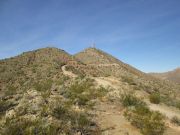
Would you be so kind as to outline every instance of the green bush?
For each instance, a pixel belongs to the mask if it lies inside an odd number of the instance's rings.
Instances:
[[[140,129],[142,134],[145,135],[163,135],[164,132],[166,128],[165,125],[164,120],[164,116],[158,112],[154,111],[150,111],[147,107],[143,106],[138,106],[137,108],[136,106],[134,110],[129,110],[124,113],[125,117],[130,121],[132,125]]]
[[[46,91],[51,89],[53,81],[51,80],[46,80],[42,82],[38,82],[34,84],[34,88],[38,91]]]
[[[70,111],[64,106],[62,105],[58,105],[58,106],[54,108],[52,114],[56,119],[63,120],[65,121],[69,119],[71,115]]]
[[[180,109],[180,101],[177,101],[175,105],[176,108]]]
[[[154,111],[151,111],[144,102],[139,99],[133,95],[129,94],[125,94],[121,96],[121,99],[123,106],[127,107],[131,106],[131,108],[127,108],[127,109],[124,114],[125,117],[130,121],[132,125],[140,129],[143,135],[163,135],[163,134],[165,130],[164,116],[158,112]]]
[[[107,95],[105,94],[107,94],[109,90],[108,89],[101,86],[102,87],[97,88],[96,92],[95,90],[96,94],[95,92],[96,97],[103,97]]]
[[[12,85],[8,85],[7,88],[6,92],[5,90],[5,95],[8,96],[9,96],[13,95],[17,93],[17,89],[16,91],[17,88],[16,87]]]
[[[71,107],[61,102],[61,105],[60,103],[55,106],[51,113],[48,112],[48,108],[47,106],[42,110],[41,115],[42,116],[40,117],[35,119],[37,120],[32,120],[24,118],[19,115],[10,119],[6,119],[5,123],[2,126],[0,132],[1,135],[54,135],[67,134],[72,135],[77,133],[78,131],[82,134],[92,134],[96,135],[98,131],[98,127],[94,124],[94,130],[91,129],[92,122],[91,117],[85,112],[75,112],[75,111],[71,109]],[[41,117],[44,117],[45,117],[51,114],[56,120],[52,122],[52,123],[44,119],[41,120]]]
[[[142,125],[144,122],[144,126],[141,130],[144,135],[163,135],[165,130],[165,124],[163,119],[165,118],[158,112],[151,112],[151,115],[143,116],[146,118],[142,121]]]
[[[41,109],[41,112],[40,113],[42,117],[46,117],[50,114],[50,110],[51,111],[49,106],[46,104],[44,104]]]
[[[131,85],[137,85],[137,84],[133,79],[133,78],[125,76],[123,76],[122,79],[123,82],[126,82]]]
[[[169,106],[172,106],[178,108],[176,109],[180,109],[180,100],[178,99],[176,99],[172,97],[169,96],[171,95],[161,95],[161,102]]]
[[[16,105],[11,102],[5,101],[0,101],[0,115],[3,115],[6,111],[12,107],[14,107]]]
[[[88,116],[82,113],[80,113],[75,116],[75,121],[74,122],[76,123],[73,124],[75,129],[78,131],[79,131],[84,134],[88,131],[90,132],[89,128],[91,123],[92,123],[88,118]]]
[[[75,81],[72,85],[68,87],[66,93],[64,94],[67,99],[69,99],[73,102],[72,103],[80,106],[84,106],[84,107],[88,105],[89,101],[91,101],[91,100],[105,96],[108,90],[102,87],[96,88],[95,89],[94,83],[92,79],[86,79],[82,81]]]
[[[180,126],[180,119],[176,116],[174,116],[171,120],[171,122],[175,124],[176,125]]]
[[[121,99],[120,99],[124,107],[133,106],[145,105],[145,103],[136,97],[132,94],[127,93],[129,94],[125,93],[127,94],[122,94],[121,97]]]
[[[95,131],[91,131],[90,127],[91,123],[93,123],[90,118],[86,113],[78,112],[76,112],[70,109],[70,107],[68,107],[61,105],[56,105],[58,106],[54,108],[52,115],[53,116],[57,119],[61,121],[62,125],[65,125],[60,129],[62,130],[66,129],[66,133],[67,132],[71,134],[73,134],[77,132],[81,132],[83,134],[94,134],[97,132]],[[70,126],[67,126],[69,122]]]
[[[155,104],[159,104],[161,99],[160,96],[160,94],[156,92],[154,93],[153,93],[149,96],[150,102]]]
[[[66,82],[69,78],[70,77],[64,76],[63,75],[55,81],[56,85],[63,85],[65,81]]]
[[[32,121],[25,119],[19,118],[15,118],[17,119],[7,119],[4,126],[3,130],[1,132],[0,131],[1,135],[57,135],[59,133],[58,128],[54,125],[53,124],[49,125],[46,124],[42,121],[38,120]]]

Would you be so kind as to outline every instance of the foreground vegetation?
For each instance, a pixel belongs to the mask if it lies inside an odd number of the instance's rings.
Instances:
[[[144,135],[163,135],[164,132],[166,128],[165,125],[164,120],[164,116],[158,112],[156,111],[152,111],[147,107],[146,103],[145,103],[133,95],[129,94],[123,94],[121,100],[123,105],[127,108],[124,114],[125,117],[130,121],[132,125],[140,129],[141,133]]]
[[[5,121],[0,124],[1,131],[0,129],[0,134],[5,135],[56,135],[65,134],[69,135],[80,134],[91,134],[93,135],[100,134],[100,130],[99,128],[93,119],[93,115],[89,111],[93,109],[94,104],[95,104],[97,99],[105,96],[108,90],[102,87],[95,87],[94,80],[86,78],[81,78],[71,82],[68,81],[69,84],[65,86],[61,85],[61,89],[56,90],[57,94],[56,94],[55,98],[52,98],[53,95],[50,91],[55,83],[51,80],[44,81],[40,83],[34,83],[34,87],[36,90],[30,92],[34,95],[27,95],[27,97],[24,97],[22,105],[15,106],[9,102],[4,101],[0,102],[0,109],[1,115],[5,115],[6,111],[9,109],[13,110],[14,115],[1,120]],[[37,103],[28,104],[33,100],[37,102]]]
[[[171,120],[172,123],[178,126],[180,126],[180,119],[176,116],[174,116]]]
[[[98,61],[91,65],[78,61],[64,51],[53,48],[46,48],[26,53],[16,57],[0,61],[0,134],[5,135],[57,135],[61,134],[66,135],[84,134],[93,135],[100,134],[100,130],[94,119],[94,105],[99,101],[104,101],[108,98],[104,98],[107,94],[109,90],[105,88],[97,86],[92,79],[86,78],[86,76],[103,77],[117,77],[122,83],[122,89],[129,90],[143,91],[150,95],[149,98],[150,102],[156,104],[163,103],[180,108],[180,104],[178,92],[180,88],[165,82],[154,80],[124,64],[110,56],[106,54],[102,55],[102,51],[98,60],[95,52],[92,59],[88,54],[88,60]],[[122,104],[126,109],[125,116],[133,125],[140,129],[143,134],[150,135],[162,135],[165,129],[163,116],[160,113],[149,110],[146,104],[133,95],[127,94],[123,94],[121,100]],[[64,75],[62,66],[66,66],[66,70],[75,74],[79,77],[75,79]],[[179,118],[174,117],[171,122],[177,125],[179,124]],[[109,98],[114,102],[116,97],[113,96]],[[112,90],[108,95],[114,94]],[[104,60],[103,65],[99,64]]]
[[[155,92],[151,94],[150,94],[149,98],[151,103],[158,104],[159,104],[161,100],[160,93],[156,92]]]

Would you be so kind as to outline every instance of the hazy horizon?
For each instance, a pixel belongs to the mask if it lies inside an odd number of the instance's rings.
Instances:
[[[11,0],[2,0],[0,3],[0,27],[1,31],[0,36],[0,59],[12,57],[27,51],[33,50],[49,46],[56,47],[64,50],[71,54],[79,52],[95,43],[97,48],[104,51],[144,72],[164,72],[172,70],[180,66],[180,30],[180,15],[179,17],[180,9],[180,0],[153,0],[149,1],[141,0],[129,0],[125,1],[121,0],[75,0],[77,1],[69,0],[30,0],[32,1],[24,0],[15,1]]]

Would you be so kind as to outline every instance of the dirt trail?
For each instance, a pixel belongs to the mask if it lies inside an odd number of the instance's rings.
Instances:
[[[102,67],[106,67],[115,66],[119,66],[119,64],[115,63],[111,63],[113,64],[87,64],[91,66]]]
[[[64,67],[63,65],[61,69],[62,69],[64,75],[67,76],[74,78],[76,78],[78,76],[70,71],[66,71],[66,66],[68,65],[64,65]]]
[[[105,103],[100,103],[97,107],[98,122],[101,127],[102,131],[102,135],[141,135],[139,131],[128,122],[123,115],[123,109],[118,106],[117,108],[117,106]]]
[[[115,79],[113,82],[111,79],[111,81],[106,78],[108,77],[93,77],[94,80],[100,85],[104,86],[105,87],[109,87],[109,86],[115,89],[118,89],[119,85],[118,87],[117,84],[115,86]]]
[[[164,106],[166,105],[156,104],[148,104],[151,110],[158,111],[160,112],[166,116],[170,119],[175,116],[178,116],[176,117],[180,118],[180,111],[172,107]]]
[[[90,77],[93,79],[99,84],[97,85],[103,85],[101,86],[108,87],[109,86],[115,89],[119,88],[117,86],[118,83],[117,79],[106,77]],[[61,68],[63,72],[63,74],[70,77],[75,78],[78,76],[70,71],[67,71],[66,68],[67,65],[63,65],[65,66],[61,66],[63,67]]]

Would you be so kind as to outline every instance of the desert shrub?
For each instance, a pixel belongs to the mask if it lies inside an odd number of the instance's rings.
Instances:
[[[85,114],[80,113],[78,116],[77,121],[78,125],[80,128],[84,126],[89,126],[90,122],[88,118]]]
[[[123,82],[126,82],[131,85],[137,85],[135,81],[134,82],[133,78],[125,76],[123,76],[122,79]]]
[[[124,107],[133,106],[145,105],[145,103],[133,95],[134,94],[124,93],[126,94],[122,94],[120,100],[122,103]]]
[[[176,108],[180,109],[180,101],[177,101],[175,105]]]
[[[15,106],[16,105],[11,102],[5,101],[0,101],[0,115],[2,115],[9,109]]]
[[[41,81],[43,82],[38,82],[34,84],[34,88],[38,91],[46,91],[51,89],[53,81],[49,79],[50,80]]]
[[[38,68],[34,67],[30,70],[32,70],[32,73],[36,73],[37,69]]]
[[[50,113],[51,109],[50,111],[50,106],[48,104],[44,104],[41,109],[40,115],[43,117],[47,117]]]
[[[92,121],[92,119],[87,113],[79,112],[75,112],[74,111],[73,116],[71,119],[72,126],[71,130],[75,133],[80,132],[82,134],[96,135],[100,134],[98,127],[96,123]]]
[[[0,74],[2,71],[2,73],[6,71],[6,67],[4,66],[0,66]]]
[[[141,86],[143,90],[150,94],[153,92],[153,88],[148,85],[145,85],[141,83]]]
[[[71,100],[74,104],[78,104],[80,106],[84,106],[88,105],[89,101],[90,101],[97,98],[104,96],[105,96],[108,90],[102,87],[96,88],[95,87],[93,81],[94,80],[88,79],[81,81],[76,81],[70,86],[66,92],[65,97],[66,97]]]
[[[67,67],[66,65],[66,69],[67,71],[71,71],[71,72],[78,75],[82,78],[83,78],[85,74],[84,71],[83,71],[79,69],[79,70],[73,66],[69,65]]]
[[[90,96],[88,95],[83,95],[83,94],[79,96],[78,97],[76,101],[76,102],[79,106],[83,106],[87,105],[89,100],[90,100]]]
[[[71,115],[71,112],[68,110],[69,109],[62,105],[58,105],[53,109],[52,116],[53,116],[58,119],[60,120],[64,120],[65,121],[69,119]]]
[[[79,131],[83,134],[87,133],[85,132],[90,132],[90,129],[89,128],[91,123],[92,123],[86,114],[80,113],[78,114],[76,114],[75,119],[73,120],[75,120],[73,124],[73,128],[74,127],[76,131]]]
[[[60,60],[54,59],[56,60],[53,60],[56,67],[56,69],[60,69],[62,66],[66,65],[66,63]]]
[[[126,111],[125,110],[124,116],[130,121],[132,125],[140,129],[142,133],[142,134],[147,135],[161,135],[164,133],[165,129],[164,116],[158,112],[154,111],[152,111],[147,107],[146,103],[145,103],[133,95],[129,94],[125,94],[121,96],[121,99],[123,106],[128,107]],[[130,105],[131,108],[129,108]]]
[[[167,105],[170,106],[177,107],[175,108],[180,109],[180,100],[176,98],[171,96],[169,94],[167,95],[161,95],[161,102],[162,102]]]
[[[150,94],[149,98],[151,103],[158,104],[160,103],[160,98],[161,100],[160,96],[161,95],[157,92]]]
[[[18,76],[22,76],[25,75],[24,71],[20,69],[19,70],[18,69],[16,73]]]
[[[20,106],[17,108],[16,115],[18,116],[22,116],[27,114],[28,112],[28,110],[29,106],[27,105],[25,106]]]
[[[7,71],[1,74],[1,80],[2,80],[8,83],[10,81],[14,79],[15,75],[15,73],[13,73],[9,71],[10,72]]]
[[[108,94],[109,88],[105,88],[101,86],[98,88],[97,89],[95,92],[96,92],[95,95],[96,93],[96,97],[102,97],[106,96],[107,92]]]
[[[141,128],[142,133],[145,135],[163,135],[163,134],[165,130],[165,124],[163,119],[165,118],[158,112],[151,112],[149,116],[148,115],[143,117],[145,117],[145,120],[142,121],[142,125],[144,122],[144,126],[145,127]]]
[[[52,117],[53,115],[56,119],[60,120],[62,125],[64,125],[65,126],[61,127],[61,130],[65,130],[66,133],[75,134],[76,132],[80,132],[82,134],[90,134],[92,132],[90,128],[90,126],[93,122],[91,120],[90,115],[89,117],[87,113],[80,112],[76,112],[72,110],[70,109],[72,108],[62,105],[57,105],[54,109],[52,113]],[[68,127],[68,122],[71,125],[69,126]],[[96,132],[92,133],[93,134]]]
[[[44,99],[50,98],[48,97],[51,95],[51,91],[45,91],[41,93],[41,95],[43,98]]]
[[[162,102],[167,105],[169,106],[173,106],[179,108],[176,106],[178,102],[176,101],[178,100],[174,100],[171,96],[170,98],[170,95],[161,95],[161,102]]]
[[[52,124],[48,125],[43,122],[44,121],[36,120],[32,121],[30,120],[19,118],[15,118],[17,119],[7,119],[4,126],[3,130],[1,132],[2,135],[53,135],[58,134],[58,128],[54,125]]]
[[[130,121],[132,125],[140,129],[143,135],[163,135],[164,132],[166,128],[165,125],[164,120],[164,116],[158,112],[154,111],[150,111],[149,108],[148,108],[144,106],[138,106],[133,109],[135,110],[129,110],[124,113],[125,117]]]
[[[5,95],[8,96],[16,94],[17,91],[16,90],[17,88],[16,87],[12,85],[8,85],[7,88],[6,92],[5,90]]]
[[[57,78],[59,79],[55,81],[56,85],[63,85],[65,81],[66,81],[70,78],[66,76],[63,76],[62,74],[61,78]]]
[[[180,126],[180,119],[176,116],[174,116],[171,120],[171,122],[175,124],[176,125]]]

